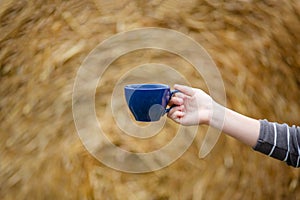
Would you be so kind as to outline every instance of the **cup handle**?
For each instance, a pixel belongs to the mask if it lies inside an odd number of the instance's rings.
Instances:
[[[168,101],[170,101],[173,95],[176,93],[181,92],[178,90],[172,90],[171,93],[170,97]],[[176,106],[177,105],[173,105],[170,107],[165,109],[165,113],[168,113],[172,108]]]

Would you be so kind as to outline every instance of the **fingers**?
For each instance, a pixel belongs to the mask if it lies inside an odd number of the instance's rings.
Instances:
[[[181,106],[177,106],[172,108],[169,112],[167,116],[173,120],[178,123],[180,123],[181,119],[184,115],[183,108],[184,110],[184,106],[182,104]]]
[[[178,90],[184,94],[185,94],[189,96],[193,96],[195,93],[194,89],[190,87],[182,85],[175,84],[174,87],[174,89]]]
[[[170,101],[169,104],[170,105],[182,105],[184,103],[183,99],[179,97],[173,96]]]
[[[187,96],[186,95],[180,92],[177,93],[173,95],[173,97],[177,97],[183,99]]]

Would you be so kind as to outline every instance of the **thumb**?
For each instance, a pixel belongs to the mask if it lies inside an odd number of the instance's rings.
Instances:
[[[175,84],[174,87],[174,89],[181,91],[180,92],[189,96],[193,96],[195,94],[195,90],[191,87],[183,85]]]

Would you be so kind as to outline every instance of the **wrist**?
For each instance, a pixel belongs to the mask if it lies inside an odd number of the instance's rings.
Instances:
[[[213,116],[214,111],[214,107],[216,107],[216,103],[211,97],[209,103],[204,106],[201,106],[203,107],[199,109],[199,113],[200,119],[199,124],[211,125],[212,124],[214,120]]]
[[[225,118],[225,114],[226,108],[223,106],[212,100],[212,103],[208,119],[207,124],[208,125],[218,129],[222,129],[223,127],[224,122]]]

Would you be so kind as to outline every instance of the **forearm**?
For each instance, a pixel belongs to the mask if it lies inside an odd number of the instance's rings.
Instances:
[[[221,130],[226,134],[252,147],[256,145],[259,135],[260,128],[260,124],[259,121],[243,115],[222,106],[216,103],[215,103],[213,107],[213,112],[209,121],[209,125],[210,125]]]

